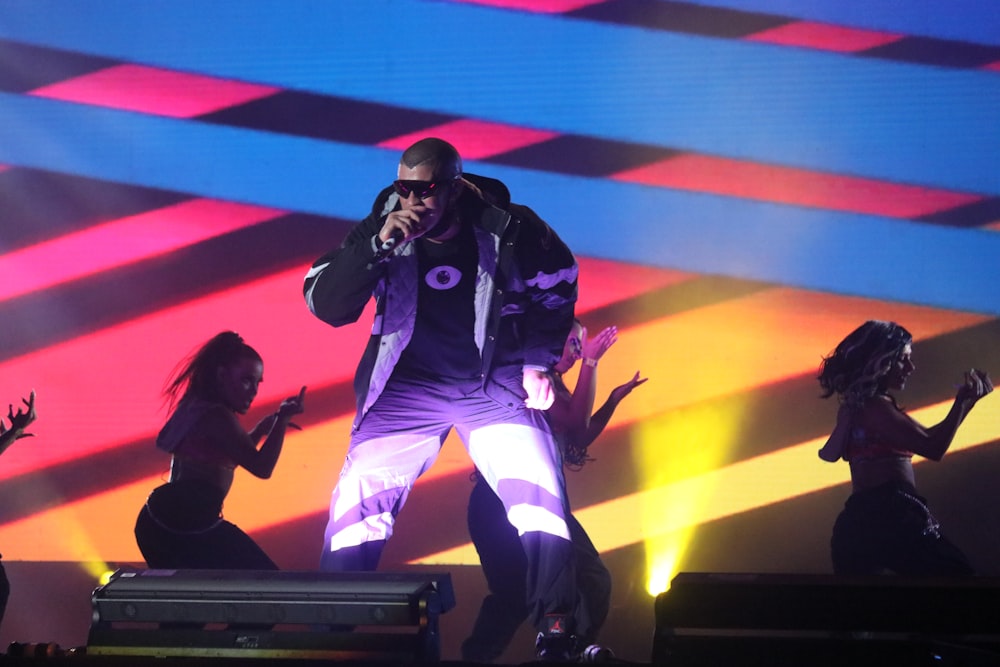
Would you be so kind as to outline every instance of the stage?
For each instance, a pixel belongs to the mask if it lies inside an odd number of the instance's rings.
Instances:
[[[80,594],[87,575],[76,563],[13,563],[6,564],[14,593],[3,624],[4,664],[141,665],[222,665],[243,664],[308,666],[332,662],[348,665],[421,664],[463,665],[459,649],[479,601],[459,605],[456,589],[468,594],[471,573],[417,568],[396,572],[348,573],[169,570],[148,570],[132,565],[119,568],[109,582]],[[986,665],[1000,664],[1000,630],[993,613],[1000,602],[1000,580],[995,578],[943,579],[892,577],[838,577],[822,574],[678,573],[668,591],[651,599],[629,632],[624,632],[622,609],[613,610],[601,640],[615,655],[585,656],[578,661],[611,664],[732,665]],[[498,664],[534,663],[532,632],[524,626]]]
[[[4,565],[12,588],[6,614],[0,627],[0,646],[6,654],[12,641],[22,644],[56,644],[64,655],[53,659],[78,661],[84,658],[91,664],[123,664],[122,659],[112,655],[92,655],[86,650],[92,623],[94,590],[98,586],[96,570],[100,569],[96,563],[5,561]],[[606,625],[607,636],[617,643],[611,647],[618,656],[630,662],[645,662],[649,660],[653,631],[653,598],[634,583],[624,579],[614,595],[612,613]],[[486,591],[480,567],[450,566],[444,569],[451,579],[454,592],[454,606],[439,616],[440,657],[443,662],[461,661],[460,644],[469,632],[480,602]],[[534,660],[534,632],[525,624],[520,629],[501,659],[501,664],[518,664]],[[245,651],[241,660],[268,660],[267,664],[295,663],[316,664],[315,660],[290,657],[262,657],[263,652]],[[189,651],[190,655],[169,657],[210,664],[214,658]],[[443,569],[427,566],[396,568],[407,573],[437,573]],[[123,662],[132,665],[143,661],[142,649],[138,649]],[[140,569],[144,566],[140,563],[107,564],[112,568]],[[415,661],[416,657],[397,652],[392,661]],[[362,650],[357,659],[371,661],[372,651]],[[150,651],[152,657],[163,652]]]

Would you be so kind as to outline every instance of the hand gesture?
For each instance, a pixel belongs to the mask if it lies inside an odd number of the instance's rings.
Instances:
[[[0,420],[0,436],[5,434],[12,433],[11,437],[15,440],[27,437],[33,437],[33,434],[23,432],[37,417],[34,405],[35,399],[35,392],[32,390],[28,399],[21,399],[27,410],[19,408],[16,414],[13,409],[13,405],[9,404],[8,416],[7,417],[10,422],[10,429],[5,428],[2,418]]]
[[[964,383],[959,386],[956,397],[957,400],[973,405],[982,398],[993,391],[993,384],[988,374],[984,371],[976,369],[972,369],[964,373]]]
[[[249,434],[255,443],[267,435],[279,420],[284,421],[286,425],[297,430],[301,430],[301,427],[289,421],[293,415],[302,413],[304,411],[303,402],[306,388],[304,385],[297,395],[284,399],[281,403],[277,411],[266,416],[260,420]]]
[[[588,338],[586,326],[582,328],[581,337],[581,353],[583,359],[591,359],[595,361],[599,360],[611,346],[617,342],[617,333],[618,331],[616,326],[608,326],[592,338]]]
[[[625,397],[636,387],[646,382],[649,378],[640,378],[640,374],[638,370],[631,380],[616,387],[610,392],[610,398],[616,405]]]
[[[306,386],[302,386],[298,394],[287,398],[282,401],[276,414],[276,419],[288,421],[293,415],[304,413],[304,397],[306,390]]]
[[[553,404],[555,395],[551,377],[545,372],[535,369],[525,369],[523,375],[523,386],[527,394],[525,402],[526,407],[534,409],[547,410]]]

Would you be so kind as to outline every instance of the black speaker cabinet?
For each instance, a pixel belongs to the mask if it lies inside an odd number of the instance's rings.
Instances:
[[[86,653],[93,655],[118,655],[222,657],[261,657],[339,659],[351,658],[432,661],[440,660],[439,616],[455,606],[450,574],[371,572],[343,573],[276,571],[180,570],[117,570],[107,584],[96,588],[92,596],[93,613]]]
[[[1000,665],[1000,578],[950,579],[767,574],[682,573],[674,578],[668,591],[658,595],[655,602],[655,629],[652,654],[652,663],[678,665],[774,665],[785,664],[832,665]]]

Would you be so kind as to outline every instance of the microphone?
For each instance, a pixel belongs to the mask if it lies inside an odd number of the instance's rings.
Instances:
[[[405,233],[399,228],[393,230],[389,239],[381,242],[379,246],[380,254],[386,254],[390,252],[405,238]]]
[[[366,267],[369,271],[377,264],[385,261],[393,250],[405,237],[405,233],[398,228],[393,230],[389,239],[382,242],[377,233],[373,239],[376,250],[375,255]]]

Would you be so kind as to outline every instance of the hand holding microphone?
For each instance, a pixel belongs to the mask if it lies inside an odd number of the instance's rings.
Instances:
[[[419,205],[391,212],[386,218],[382,228],[378,234],[378,242],[382,251],[386,253],[390,252],[401,243],[417,238],[427,231],[421,223],[423,217],[427,210],[424,206]]]
[[[383,241],[381,232],[380,232],[377,244],[381,254],[387,254],[393,250],[397,245],[405,239],[405,234],[402,230],[397,228],[391,231],[388,239]]]
[[[373,239],[374,256],[367,268],[372,269],[375,265],[387,261],[397,246],[428,234],[440,220],[439,216],[435,215],[435,211],[421,204],[391,212],[386,217],[382,227],[378,233]]]

